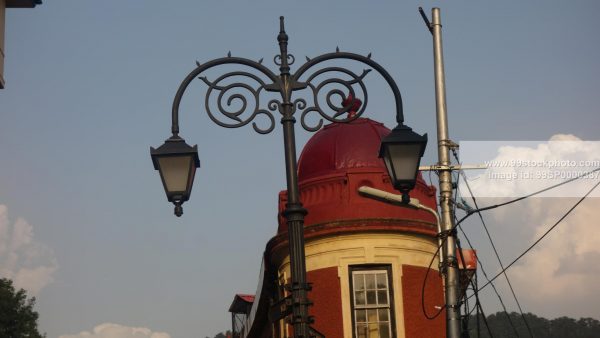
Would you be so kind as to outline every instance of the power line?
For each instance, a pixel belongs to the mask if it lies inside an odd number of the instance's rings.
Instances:
[[[559,183],[540,190],[521,197],[498,204],[493,205],[481,208],[468,211],[466,215],[458,221],[458,223],[454,225],[455,228],[466,219],[472,215],[479,212],[494,209],[503,206],[511,204],[525,199],[542,193],[558,187],[576,180],[590,175],[593,173],[600,171],[600,168],[596,168],[596,169],[575,177]]]
[[[466,215],[457,222],[455,224],[450,230],[443,232],[437,235],[442,238],[441,244],[437,248],[431,259],[425,276],[423,280],[421,298],[422,311],[425,317],[430,320],[434,319],[442,313],[443,307],[433,316],[428,315],[425,308],[425,288],[427,279],[433,263],[441,248],[445,243],[449,235],[456,232],[456,228],[466,219],[473,214],[511,204],[550,190],[589,175],[600,170],[600,168],[596,168],[596,169],[573,178],[543,189],[515,199],[502,203],[468,211]],[[477,292],[481,290],[494,281],[499,275],[503,273],[532,248],[533,246],[512,262],[498,274],[481,287]],[[586,197],[595,189],[600,182],[599,182],[562,218],[559,222],[569,213]],[[542,239],[547,234],[546,232],[534,245]],[[550,229],[552,229],[559,223],[557,223]],[[467,297],[470,299],[474,295]]]
[[[430,320],[434,319],[442,313],[443,307],[433,316],[428,315],[425,308],[425,285],[432,265],[441,248],[445,244],[448,235],[455,231],[458,226],[472,214],[493,209],[514,203],[558,187],[589,175],[600,170],[600,168],[597,168],[591,171],[554,185],[532,193],[506,202],[469,211],[465,216],[455,223],[454,227],[450,230],[443,232],[437,235],[442,238],[441,244],[438,246],[431,259],[425,276],[423,280],[421,298],[422,311],[425,317]],[[535,242],[529,249],[512,262],[502,271],[486,283],[483,287],[479,288],[474,295],[491,283],[502,273],[509,268],[525,254],[547,234],[546,232],[542,237]],[[587,196],[597,187],[600,182],[597,183],[577,204],[550,229],[550,231]],[[467,298],[472,298],[473,294]]]
[[[594,189],[600,185],[600,180],[581,198],[553,225],[541,236],[531,245],[522,253],[500,272],[493,277],[490,281],[482,286],[478,291],[480,291],[492,282],[503,273],[507,270],[525,255],[553,230],[559,224],[586,198],[591,194]]]
[[[503,272],[504,276],[515,301],[518,307],[521,316],[525,324],[531,338],[533,338],[533,334],[528,322],[524,316],[522,308],[514,290],[514,289],[506,272]],[[477,211],[477,215],[478,214],[486,234],[489,240],[501,269],[505,270],[504,267],[496,247],[489,231],[482,215],[480,211]],[[460,170],[459,172],[463,177],[463,179],[467,187],[472,200],[476,209],[480,209],[479,208],[477,201],[466,178],[464,171]],[[453,156],[460,165],[460,162],[456,150],[452,149]],[[512,326],[512,321],[507,313],[508,318]],[[518,337],[519,335],[514,326],[513,326]]]
[[[497,296],[502,308],[505,315],[506,315],[510,325],[518,336],[519,336],[518,332],[508,312],[500,294],[495,285],[491,283],[492,288]],[[480,268],[482,273],[488,282],[490,280],[483,266],[483,264],[476,254],[476,258],[479,266],[478,269]],[[461,227],[459,225],[459,229],[463,235],[467,242],[470,248],[473,249],[473,247],[468,237]],[[475,293],[472,295],[476,297],[476,302],[478,302],[478,289],[475,287],[473,291]],[[471,298],[472,297],[467,297],[467,299]]]
[[[495,285],[492,284],[492,287],[501,305],[510,325],[518,338],[520,336],[507,310],[502,298]],[[463,172],[460,170],[458,176],[456,180],[456,186],[454,200],[455,202],[457,200],[458,188],[461,176],[460,174],[462,174],[464,180],[467,185],[469,185]],[[456,243],[458,247],[460,255],[460,258],[464,267],[466,266],[462,252],[462,248],[461,248],[458,236],[456,239]],[[466,234],[461,227],[458,227],[469,245],[470,249],[473,250],[474,248]],[[484,269],[481,261],[476,254],[476,259],[486,279],[489,281],[487,274]],[[471,279],[471,284],[473,287],[474,295],[476,298],[476,308],[479,301],[478,293],[477,288],[473,283]],[[459,160],[455,150],[453,148],[452,152],[456,160],[460,165],[460,160]],[[465,306],[468,301],[468,299],[465,292]],[[455,203],[454,202],[454,212],[459,204]],[[452,215],[454,215],[455,223],[457,221],[456,212]],[[483,223],[483,224],[485,228],[485,223]]]

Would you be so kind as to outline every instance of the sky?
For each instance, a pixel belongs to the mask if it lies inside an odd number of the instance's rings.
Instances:
[[[131,1],[49,0],[34,9],[8,9],[6,18],[5,71],[6,88],[0,93],[0,273],[36,297],[40,328],[51,338],[108,337],[186,338],[211,336],[230,327],[228,308],[235,293],[255,293],[262,251],[276,230],[277,193],[285,187],[282,135],[277,122],[273,133],[261,136],[248,127],[227,130],[212,123],[204,112],[202,83],[197,79],[185,94],[180,111],[181,135],[191,144],[198,144],[201,163],[190,202],[184,203],[184,216],[176,218],[150,161],[149,148],[158,146],[169,136],[171,103],[177,87],[198,61],[205,62],[228,54],[260,60],[273,71],[280,14],[285,16],[290,52],[296,56],[295,70],[306,57],[339,50],[371,55],[392,75],[402,92],[406,123],[419,133],[428,132],[431,140],[422,163],[436,163],[432,39],[416,9],[440,6],[442,15],[450,137],[455,141],[545,141],[558,137],[598,142],[600,70],[600,48],[597,42],[599,3],[595,1],[412,2],[320,1]],[[558,228],[508,272],[524,311],[550,317],[599,317],[600,303],[597,238],[598,199],[587,199]],[[531,198],[518,205],[497,209],[484,215],[503,262],[510,262],[575,202],[574,198]],[[381,79],[368,74],[369,101],[365,115],[393,127],[395,123],[391,93]],[[481,225],[474,218],[464,226],[490,275],[500,269]],[[481,298],[487,313],[501,309],[497,298],[488,288]],[[501,279],[497,285],[510,312],[517,309]],[[312,134],[298,128],[296,133],[299,151]]]

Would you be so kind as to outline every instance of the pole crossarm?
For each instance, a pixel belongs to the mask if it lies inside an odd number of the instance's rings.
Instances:
[[[448,170],[452,171],[457,170],[466,170],[487,169],[487,165],[476,165],[478,164],[472,165],[465,164],[455,165],[443,165],[437,164],[435,165],[431,165],[419,166],[419,170],[422,171],[437,171]]]

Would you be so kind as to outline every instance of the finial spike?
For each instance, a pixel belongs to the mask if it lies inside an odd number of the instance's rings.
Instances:
[[[367,57],[369,59],[371,59],[372,53],[369,53]]]
[[[231,57],[231,51],[228,51],[228,52],[227,56],[230,57]]]
[[[336,46],[336,52],[337,52],[341,51],[339,50],[339,46]]]
[[[307,61],[308,61],[312,60],[307,56],[305,56]]]
[[[262,58],[257,62],[260,64],[262,64],[263,60],[263,58]]]
[[[196,64],[199,68],[201,66],[200,62],[196,60]]]
[[[284,16],[280,16],[280,32],[285,32],[284,25]]]

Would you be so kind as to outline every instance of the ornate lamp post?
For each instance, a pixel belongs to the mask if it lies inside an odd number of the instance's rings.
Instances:
[[[289,67],[295,62],[294,56],[287,51],[288,37],[284,28],[284,18],[280,16],[280,31],[277,37],[281,53],[274,57],[274,62],[279,68],[278,76],[262,64],[262,59],[258,62],[244,58],[228,56],[200,64],[183,80],[175,96],[172,108],[172,136],[158,149],[151,148],[151,154],[155,169],[160,171],[161,176],[168,200],[175,204],[175,215],[181,216],[183,203],[189,199],[195,170],[199,165],[197,146],[191,147],[179,136],[179,105],[185,90],[192,81],[207,70],[224,65],[242,65],[246,70],[228,72],[213,81],[204,76],[199,77],[208,87],[205,99],[205,109],[211,120],[222,127],[237,128],[248,124],[259,116],[267,118],[268,124],[266,128],[261,128],[253,121],[253,129],[260,134],[269,134],[275,127],[274,112],[280,112],[283,129],[287,188],[287,204],[283,214],[287,220],[291,276],[292,314],[291,321],[295,337],[307,338],[312,336],[309,325],[312,321],[308,314],[309,301],[307,295],[310,287],[306,281],[306,273],[304,243],[304,217],[307,213],[300,200],[297,172],[297,162],[294,125],[296,121],[295,114],[300,114],[301,126],[308,131],[316,131],[321,128],[324,119],[333,123],[350,122],[360,117],[367,106],[368,96],[363,80],[372,69],[364,70],[359,74],[343,67],[322,65],[329,60],[348,60],[369,66],[380,74],[391,88],[395,99],[397,128],[404,128],[402,102],[400,92],[395,82],[386,70],[368,56],[338,51],[309,59],[292,74]],[[346,100],[346,95],[357,98],[355,88],[359,89],[364,103],[358,112],[351,116],[344,116],[353,106],[352,100]],[[265,109],[259,102],[266,92],[278,93],[281,98],[268,101]],[[292,99],[292,92],[306,90],[312,98],[312,105],[303,98]],[[310,113],[318,114],[318,122],[312,126],[307,123],[306,118]],[[331,99],[338,95],[341,103],[345,101],[349,104],[335,105]],[[235,100],[241,108],[232,111],[231,105]],[[225,121],[218,119],[214,109],[221,114]],[[385,150],[394,157],[396,150]],[[216,96],[216,102],[211,103],[212,94]],[[235,82],[236,78],[242,78],[245,82]]]

